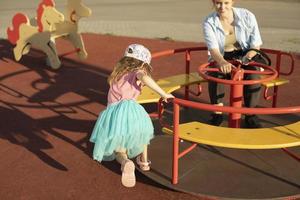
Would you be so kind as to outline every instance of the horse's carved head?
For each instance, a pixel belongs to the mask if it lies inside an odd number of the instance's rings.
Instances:
[[[53,25],[56,23],[60,23],[64,21],[64,15],[57,10],[54,6],[55,6],[55,4],[53,0],[42,0],[42,1],[39,5],[37,11],[37,23],[39,28],[39,32],[48,31],[52,31]]]
[[[82,17],[88,17],[90,16],[92,12],[91,9],[84,5],[81,0],[68,0],[67,7],[67,15],[69,16],[69,20],[75,23]]]

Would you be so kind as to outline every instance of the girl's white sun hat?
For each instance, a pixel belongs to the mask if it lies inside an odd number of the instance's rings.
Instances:
[[[124,56],[129,57],[131,57],[144,62],[150,65],[151,59],[151,54],[149,50],[145,47],[143,45],[137,44],[132,44],[128,46],[125,51]]]

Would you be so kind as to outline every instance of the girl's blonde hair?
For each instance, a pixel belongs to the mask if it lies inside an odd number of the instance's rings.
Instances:
[[[146,75],[150,76],[152,71],[152,67],[150,65],[139,60],[131,57],[126,57],[126,56],[122,58],[121,58],[115,66],[113,71],[108,78],[108,83],[111,85],[114,81],[118,81],[123,75],[127,73],[132,72],[139,70],[143,70],[146,74]]]

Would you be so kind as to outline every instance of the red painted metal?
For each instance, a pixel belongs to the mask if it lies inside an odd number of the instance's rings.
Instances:
[[[167,50],[159,52],[154,53],[152,54],[152,58],[157,58],[165,56],[168,56],[179,53],[185,53],[185,63],[186,74],[189,74],[190,72],[190,66],[191,56],[191,52],[196,51],[207,51],[207,47],[192,47],[188,48],[184,48]],[[198,96],[201,94],[202,88],[200,84],[199,83],[197,93],[193,92],[188,88],[191,86],[185,86],[185,99],[189,99],[189,95],[190,93],[196,96]]]
[[[263,66],[257,63],[253,63],[257,66],[260,66],[268,70],[261,72],[245,70],[235,73],[233,80],[226,82],[222,82],[225,84],[230,84],[232,93],[230,102],[232,107],[224,106],[217,106],[189,101],[188,98],[189,88],[185,87],[185,100],[176,98],[172,100],[174,102],[173,131],[174,134],[173,139],[173,157],[172,180],[173,185],[178,183],[178,177],[179,159],[186,154],[195,148],[198,144],[194,144],[180,153],[179,152],[179,144],[180,140],[179,135],[179,106],[189,107],[211,111],[229,112],[231,116],[229,123],[229,127],[239,127],[241,114],[274,114],[295,113],[300,112],[300,106],[281,108],[275,108],[276,106],[278,90],[278,86],[274,87],[273,95],[269,96],[268,99],[273,99],[272,106],[273,108],[241,108],[243,85],[254,84],[260,83],[266,81],[272,80],[280,75],[289,75],[293,73],[294,69],[294,60],[291,54],[271,49],[261,49],[267,53],[276,55],[276,70],[271,67]],[[153,58],[172,55],[178,53],[184,53],[185,51],[186,74],[190,73],[191,51],[206,51],[207,47],[193,47],[191,48],[185,48],[168,50],[152,54]],[[255,80],[241,82],[243,73],[254,73],[270,75],[268,78],[257,81]],[[291,61],[291,69],[287,72],[282,72],[280,67],[281,61],[281,57],[284,55],[290,57]],[[162,116],[163,109],[161,101],[158,105],[158,116],[163,126],[170,128],[172,127],[162,123]],[[286,149],[281,149],[286,153],[299,161],[299,157],[298,157]],[[202,90],[201,85],[199,85],[198,94],[200,94]],[[265,96],[267,96],[267,90],[265,90]],[[206,69],[208,65],[204,64]]]
[[[293,57],[292,54],[289,53],[276,50],[268,49],[261,49],[266,53],[276,55],[276,62],[275,66],[277,71],[278,71],[278,76],[276,77],[279,77],[279,75],[285,75],[287,76],[292,74],[294,70],[294,64],[295,62]],[[278,92],[279,87],[278,86],[274,86],[273,89],[273,93],[272,95],[268,95],[268,88],[265,89],[264,94],[264,98],[267,100],[271,100],[272,98],[272,107],[276,107],[277,106]],[[291,62],[290,68],[288,72],[283,72],[281,68],[281,60],[284,56],[289,58]]]
[[[66,52],[60,55],[59,56],[59,57],[63,57],[67,55],[68,55],[79,52],[80,50],[81,52],[80,48],[77,48],[71,51],[67,52]]]
[[[190,72],[190,67],[191,55],[190,51],[187,50],[185,53],[186,65],[186,74],[189,74]]]
[[[195,143],[193,144],[189,147],[180,153],[178,157],[179,158],[183,157],[185,155],[194,149],[194,148],[199,144]]]
[[[238,85],[234,84],[236,85],[231,85],[231,88],[230,93],[231,91],[230,98],[230,105],[233,107],[238,107],[238,108],[242,107],[243,97],[243,85],[241,84]],[[240,113],[230,113],[229,116],[228,126],[231,127],[238,128],[240,127],[241,115]],[[237,69],[233,69],[232,72],[232,80],[237,81],[242,81],[244,76],[244,70],[239,68]]]
[[[149,114],[150,118],[158,118],[158,116],[159,118],[158,113],[151,113]]]
[[[273,95],[268,95],[269,88],[267,86],[264,90],[264,99],[269,100],[271,100],[275,97],[274,92],[273,90]],[[273,106],[271,107],[275,107],[277,106]],[[278,87],[277,85],[276,87]]]
[[[174,112],[173,121],[174,125],[173,130],[173,163],[172,180],[172,184],[177,184],[178,182],[178,171],[179,147],[179,106],[178,104],[174,104]]]
[[[282,148],[283,151],[290,156],[300,162],[300,157],[293,153],[287,149],[286,148]]]
[[[280,114],[299,113],[300,111],[300,106],[287,107],[275,108],[244,108],[246,107],[240,108],[236,108],[228,106],[219,106],[208,104],[197,102],[193,102],[193,101],[176,98],[172,99],[175,103],[185,107],[189,107],[197,109],[205,110],[210,111],[216,111],[228,113],[232,113],[251,114]]]
[[[274,55],[276,55],[276,69],[279,73],[281,75],[290,75],[293,73],[294,69],[294,64],[295,62],[293,57],[292,54],[286,52],[282,52],[282,51],[264,48],[260,49],[262,50],[266,53]],[[172,55],[178,53],[182,53],[187,51],[191,52],[196,51],[207,51],[207,47],[203,47],[190,47],[186,48],[172,49],[154,53],[152,54],[152,58],[158,58],[160,57]],[[291,62],[290,70],[287,72],[283,72],[281,68],[281,57],[284,57],[282,56],[286,56],[290,58]]]
[[[294,70],[294,59],[290,53],[287,53],[276,50],[268,49],[262,49],[264,52],[276,55],[276,69],[257,63],[252,63],[267,70],[263,72],[245,70],[241,73],[253,73],[270,75],[269,77],[261,80],[241,81],[241,74],[235,76],[239,77],[232,80],[225,80],[219,79],[218,81],[222,83],[231,85],[232,89],[231,102],[232,107],[226,106],[217,106],[196,102],[189,101],[187,91],[189,91],[187,86],[185,94],[186,100],[176,98],[171,100],[174,102],[173,131],[174,134],[173,139],[173,157],[172,180],[173,185],[178,183],[178,177],[179,159],[197,146],[197,144],[194,144],[179,154],[179,140],[180,142],[179,133],[179,106],[189,107],[211,111],[227,112],[232,115],[230,125],[232,127],[239,127],[240,114],[275,114],[300,113],[300,106],[280,108],[276,108],[278,90],[278,86],[274,86],[274,91],[272,96],[268,97],[269,99],[273,99],[272,108],[241,108],[243,85],[257,84],[266,81],[272,80],[280,75],[291,75]],[[206,51],[207,47],[194,47],[190,48],[185,48],[168,50],[152,54],[153,58],[172,55],[177,53],[181,53],[185,52],[186,66],[186,74],[190,73],[190,65],[191,57],[190,52],[195,51]],[[289,72],[281,72],[281,56],[288,56],[291,60],[291,66]],[[286,149],[281,149],[291,156],[299,160],[299,157],[298,157]],[[159,117],[161,120],[162,107],[159,107]],[[206,68],[214,63],[200,65]],[[199,93],[201,93],[201,86],[199,86]],[[267,91],[265,91],[265,95],[267,95]],[[215,80],[206,78],[209,80]]]
[[[173,49],[157,52],[152,54],[152,58],[156,58],[164,56],[172,55],[178,53],[182,53],[188,51],[192,52],[193,51],[206,51],[207,49],[207,47],[190,47],[186,48]]]
[[[285,75],[287,76],[292,74],[294,70],[295,61],[292,55],[292,54],[284,52],[281,52],[281,55],[284,55],[290,58],[291,62],[291,67],[289,72],[282,72],[280,68],[280,71],[279,69],[280,75]],[[282,64],[279,64],[279,68],[281,65]]]
[[[259,74],[270,75],[266,78],[255,80],[241,80],[243,81],[237,80],[239,81],[231,80],[221,79],[210,76],[204,73],[204,72],[209,71],[218,71],[218,69],[208,69],[206,68],[212,65],[211,63],[206,63],[199,66],[198,71],[200,75],[201,76],[205,79],[212,81],[229,85],[234,85],[234,84],[238,85],[243,84],[241,85],[246,85],[259,84],[263,82],[270,81],[274,79],[278,76],[278,72],[273,68],[272,67],[257,63],[250,63],[249,65],[257,66],[266,69],[266,71],[260,72],[262,71],[244,70],[244,74],[245,73]]]
[[[272,103],[272,107],[274,108],[277,107],[277,103],[278,89],[279,89],[278,86],[274,86],[273,91],[272,99],[273,99]]]
[[[191,56],[190,51],[187,50],[185,53],[186,65],[186,74],[189,74],[190,72],[190,66]],[[189,99],[189,86],[185,86],[185,99]]]
[[[162,117],[162,115],[164,111],[163,103],[163,99],[161,98],[160,97],[158,104],[157,102],[158,110],[158,118],[161,119]]]
[[[276,59],[275,58],[276,63],[275,67],[278,73],[277,77],[279,77],[279,75],[290,75],[293,73],[294,69],[294,64],[295,62],[293,57],[291,53],[284,52],[277,50],[262,48],[261,50],[268,54],[275,55]],[[152,55],[153,58],[157,58],[159,57],[172,55],[178,53],[188,52],[190,55],[190,52],[195,51],[207,51],[207,47],[187,47],[189,48],[172,49],[154,53]],[[271,95],[267,95],[268,91],[265,88],[264,94],[266,95],[265,98],[267,100],[272,100],[272,107],[276,107],[277,105],[278,91],[278,86],[275,86],[273,90],[273,94]],[[281,60],[284,56],[290,58],[291,62],[290,68],[288,72],[283,72],[281,66]],[[187,59],[189,58],[190,60],[190,56],[186,56],[186,67],[189,71],[189,65]],[[188,100],[188,96],[187,92],[189,87],[187,86],[185,89],[185,96]],[[257,84],[255,83],[247,83],[247,82],[244,84]],[[200,95],[200,90],[196,95]],[[193,92],[190,93],[194,94]]]
[[[293,73],[294,69],[294,64],[295,62],[293,57],[291,53],[285,52],[284,52],[277,50],[262,48],[261,50],[265,52],[266,53],[271,54],[276,56],[276,66],[275,64],[276,69],[279,73],[281,75],[291,75]],[[287,72],[283,72],[281,68],[281,58],[283,57],[285,56],[289,57],[289,58],[291,61],[290,70]]]
[[[300,106],[281,108],[237,108],[226,106],[222,106],[222,107],[209,104],[200,103],[182,99],[176,98],[169,101],[172,101],[174,106],[173,125],[173,134],[174,132],[173,139],[173,162],[172,181],[173,185],[178,183],[178,179],[179,159],[195,148],[198,144],[194,144],[179,154],[179,143],[180,139],[179,134],[179,122],[180,114],[179,112],[180,106],[185,107],[189,107],[197,109],[212,111],[230,112],[234,113],[253,114],[272,114],[295,113],[300,113]],[[299,157],[286,149],[286,148],[281,149],[289,155],[295,159],[299,161]],[[237,78],[241,78],[239,75],[237,75]]]
[[[189,93],[194,94],[192,95],[199,96],[202,92],[202,85],[201,84],[197,84],[197,92],[195,92],[191,90],[189,90]]]
[[[250,70],[245,70],[241,69],[241,67],[240,63],[234,61],[232,62],[234,65],[238,65],[237,67],[232,69],[232,76],[231,80],[222,79],[210,76],[204,72],[209,71],[219,71],[219,69],[217,68],[209,68],[207,67],[212,65],[212,63],[208,63],[200,65],[198,69],[200,76],[208,80],[216,82],[225,84],[229,84],[231,89],[230,92],[230,106],[238,108],[242,107],[243,93],[243,86],[246,85],[261,83],[265,81],[267,81],[275,79],[278,75],[277,71],[274,68],[257,63],[251,63],[248,65],[259,66],[257,67],[262,67],[267,70],[262,72],[258,71]],[[241,117],[241,113],[230,113],[229,115],[229,119],[228,123],[229,127],[239,128],[240,126]],[[256,80],[243,80],[243,77],[245,73],[260,74],[266,74],[269,76],[267,77],[262,79]]]

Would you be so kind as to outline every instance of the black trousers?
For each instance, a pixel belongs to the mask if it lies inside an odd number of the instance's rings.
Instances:
[[[244,85],[244,91],[243,95],[244,99],[244,106],[247,107],[256,107],[258,104],[260,99],[261,89],[261,84],[255,84],[251,85]],[[209,93],[211,104],[215,104],[222,103],[225,96],[224,87],[224,85],[216,82],[209,81],[208,84]],[[242,59],[240,58],[246,54],[244,52],[240,50],[236,50],[236,51],[229,52],[225,52],[224,57],[224,59],[229,60],[238,59]],[[218,72],[210,72],[209,75],[217,78],[224,79],[231,79],[230,74],[226,74]],[[260,75],[254,74],[245,74],[244,76],[244,80],[253,80],[260,79]],[[248,70],[259,70],[259,68],[254,66],[242,66],[243,69]]]

